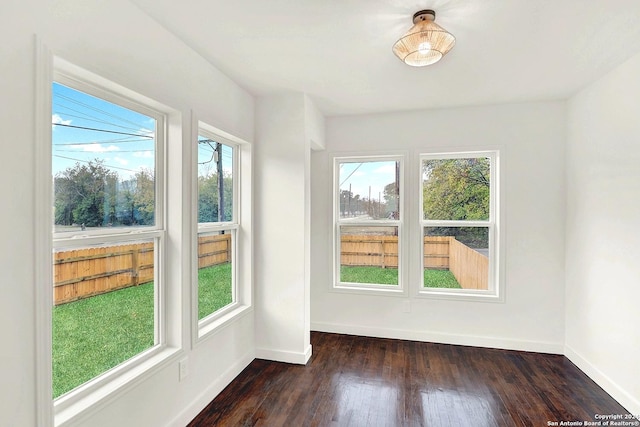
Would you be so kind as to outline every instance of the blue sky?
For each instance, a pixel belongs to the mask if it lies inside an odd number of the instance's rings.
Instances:
[[[143,168],[154,172],[155,148],[155,119],[54,82],[52,90],[52,171],[54,175],[79,163],[84,164],[97,159],[102,160],[105,166],[117,172],[121,179],[128,179]]]
[[[90,161],[101,160],[105,166],[117,172],[122,181],[128,179],[141,169],[154,171],[155,149],[155,119],[55,82],[52,89],[52,155],[52,171],[54,175],[76,165],[76,163],[86,164]],[[215,174],[215,163],[211,162],[213,148],[207,144],[198,144],[198,173],[202,175]],[[223,169],[230,174],[232,166],[232,148],[223,144]]]
[[[365,198],[369,199],[369,187],[371,187],[371,198],[376,201],[380,196],[384,201],[384,187],[389,184],[395,181],[395,161],[376,161],[372,162],[357,162],[341,163],[339,176],[340,182],[340,190],[348,190],[351,184],[351,190],[354,196],[359,194],[361,199]]]

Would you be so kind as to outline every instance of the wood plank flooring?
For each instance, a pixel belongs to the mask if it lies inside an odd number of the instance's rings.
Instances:
[[[312,332],[313,357],[306,366],[255,360],[190,423],[188,427],[219,426],[429,426],[455,427],[476,426],[542,426],[559,425],[563,422],[598,422],[596,414],[627,414],[626,410],[563,356],[398,340],[372,338]]]

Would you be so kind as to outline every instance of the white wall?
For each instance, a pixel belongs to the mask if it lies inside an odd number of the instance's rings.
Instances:
[[[256,105],[256,136],[254,189],[255,199],[255,223],[256,331],[256,357],[300,364],[306,363],[311,354],[309,316],[309,233],[310,135],[315,134],[308,124],[307,100],[305,94],[278,94],[258,98]]]
[[[55,53],[76,64],[182,112],[185,123],[189,124],[191,108],[199,119],[246,140],[253,140],[254,101],[248,94],[127,1],[123,0],[96,1],[68,0],[50,1],[25,0],[4,2],[0,6],[0,36],[3,42],[0,46],[1,137],[0,198],[3,207],[0,211],[0,265],[1,277],[0,320],[2,327],[2,351],[0,355],[0,426],[36,426],[35,329],[35,286],[49,286],[45,283],[35,284],[33,271],[34,223],[35,88],[35,34]],[[102,426],[125,425],[148,426],[165,425],[176,419],[176,425],[184,425],[218,391],[254,357],[253,312],[191,349],[184,349],[190,360],[190,376],[178,383],[177,362],[161,367],[152,377],[90,411],[83,419],[81,425]],[[179,325],[186,337],[191,336],[188,312],[183,325]]]
[[[568,105],[567,182],[566,259],[566,355],[632,413],[640,414],[640,261],[640,234],[637,229],[640,216],[640,77],[640,54],[631,59],[572,98]]]
[[[483,346],[562,353],[564,340],[564,176],[565,104],[561,102],[523,104],[331,118],[327,119],[326,151],[312,153],[311,312],[312,330],[317,330]],[[332,229],[332,155],[348,152],[404,151],[415,154],[421,152],[496,148],[500,150],[502,161],[503,226],[506,237],[504,250],[506,293],[506,302],[498,303],[440,300],[412,297],[410,313],[403,313],[406,297],[344,294],[331,291]]]

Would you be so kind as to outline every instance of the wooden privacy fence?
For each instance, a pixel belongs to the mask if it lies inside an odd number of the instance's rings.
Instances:
[[[385,268],[389,267],[398,268],[398,240],[397,236],[370,235],[341,235],[341,265],[356,266],[377,266]]]
[[[465,289],[480,289],[484,290],[488,289],[488,257],[468,247],[454,238],[451,238],[449,245],[449,269],[456,278],[460,285]]]
[[[54,278],[54,304],[56,305],[128,287],[150,282],[154,280],[154,242],[144,242],[123,245],[88,248],[56,252],[53,256]],[[198,237],[198,269],[231,261],[231,234],[222,235],[207,235]]]
[[[424,236],[424,255],[423,264],[425,269],[431,269],[450,270],[462,288],[467,289],[488,289],[488,257],[468,247],[451,236]],[[398,268],[398,236],[346,235],[341,235],[341,265],[350,266],[372,266]]]

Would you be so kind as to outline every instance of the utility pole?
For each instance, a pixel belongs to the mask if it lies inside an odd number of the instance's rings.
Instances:
[[[216,158],[218,184],[218,222],[224,221],[224,181],[223,177],[222,156],[222,144],[216,141],[216,150],[215,148]]]

